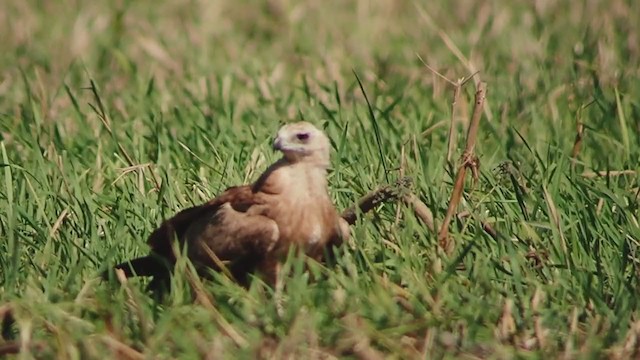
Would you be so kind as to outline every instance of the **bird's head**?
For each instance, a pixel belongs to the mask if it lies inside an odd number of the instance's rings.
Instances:
[[[273,148],[282,152],[287,160],[292,163],[305,162],[327,168],[330,163],[330,143],[328,138],[324,132],[308,122],[302,121],[285,125],[280,128],[273,143]]]

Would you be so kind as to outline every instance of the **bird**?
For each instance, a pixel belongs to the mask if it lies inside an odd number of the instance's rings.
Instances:
[[[273,149],[280,152],[283,156],[272,164],[251,184],[230,187],[206,203],[183,210],[163,222],[148,238],[149,254],[114,266],[123,271],[126,277],[139,276],[152,276],[153,280],[147,286],[153,290],[168,286],[172,270],[177,258],[174,249],[186,249],[186,255],[201,275],[205,275],[212,270],[225,272],[240,284],[248,285],[251,274],[258,274],[268,283],[275,284],[279,265],[292,246],[315,260],[321,261],[336,248],[349,238],[349,224],[342,218],[332,202],[328,189],[327,173],[330,165],[331,144],[325,133],[309,122],[300,121],[286,124],[279,129],[273,141]]]

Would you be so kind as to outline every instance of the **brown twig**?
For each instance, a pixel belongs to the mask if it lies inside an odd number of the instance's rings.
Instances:
[[[571,156],[574,162],[574,164],[580,151],[584,133],[584,125],[582,122],[578,121],[576,127],[576,134],[573,147],[572,150],[572,154]]]
[[[481,221],[481,224],[484,231],[494,239],[498,239],[498,234],[496,230],[488,223],[484,221]],[[463,211],[456,215],[461,220],[472,215],[472,213],[468,211]]]
[[[482,222],[482,226],[484,231],[488,234],[494,239],[496,239],[498,238],[498,234],[496,230],[489,224],[485,222]]]
[[[0,343],[0,358],[8,355],[12,355],[19,354],[22,349],[22,343],[19,341],[12,341],[8,342]],[[28,346],[30,351],[34,351],[39,352],[43,351],[45,348],[45,342],[31,342]]]
[[[403,201],[407,204],[413,209],[414,213],[425,225],[429,230],[434,231],[435,228],[433,216],[432,212],[429,207],[420,200],[419,197],[412,193],[409,193],[403,196]]]
[[[574,141],[574,143],[571,154],[572,160],[572,166],[576,165],[577,158],[580,152],[582,144],[584,137],[584,128],[585,130],[584,124],[582,121],[582,114],[585,109],[593,104],[596,100],[592,100],[592,101],[579,107],[576,114],[576,135]]]
[[[475,97],[475,102],[472,117],[467,134],[466,147],[462,157],[462,161],[459,167],[453,190],[445,218],[441,226],[438,236],[440,246],[449,254],[453,249],[450,246],[448,237],[449,225],[453,217],[463,192],[466,169],[478,161],[475,158],[474,151],[479,125],[484,105],[486,93],[485,89],[486,87],[485,83],[479,82]]]
[[[384,186],[367,194],[359,199],[356,205],[350,207],[342,212],[341,216],[345,221],[351,225],[355,224],[358,217],[358,210],[362,213],[366,213],[382,203],[393,200],[398,200],[409,187],[412,181],[408,176],[399,180],[393,185]]]
[[[8,342],[0,344],[0,356],[3,356],[20,353],[21,346],[20,342],[16,341],[11,341],[13,342]]]
[[[358,200],[357,204],[343,211],[341,217],[351,225],[355,224],[358,216],[358,208],[362,214],[369,212],[377,206],[383,203],[401,199],[406,205],[412,208],[416,217],[421,220],[430,231],[434,231],[435,229],[433,214],[430,208],[416,195],[409,190],[412,182],[411,177],[403,177],[393,185],[389,185],[383,186],[365,195]]]

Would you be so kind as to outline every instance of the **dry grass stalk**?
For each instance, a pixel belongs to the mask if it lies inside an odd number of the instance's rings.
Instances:
[[[626,336],[624,343],[621,348],[614,352],[614,359],[637,359],[640,354],[640,321],[635,321],[631,326]]]
[[[575,165],[582,146],[582,144],[584,137],[584,128],[585,130],[584,124],[582,121],[582,114],[584,110],[595,102],[595,100],[581,106],[578,110],[576,116],[576,136],[574,140],[574,143],[571,154],[572,160],[572,166]]]
[[[543,191],[544,199],[547,204],[548,209],[551,221],[558,233],[561,241],[561,246],[562,250],[565,255],[568,253],[568,247],[566,238],[563,231],[562,223],[562,219],[553,199],[546,186],[542,186]],[[564,263],[569,267],[569,260],[567,256]]]
[[[579,312],[578,308],[574,307],[570,320],[569,331],[565,344],[564,348],[563,359],[575,359],[574,352],[574,338],[578,330],[578,318]]]
[[[449,226],[461,198],[464,187],[464,182],[467,168],[477,164],[477,160],[474,154],[475,146],[480,119],[482,115],[486,94],[486,83],[480,82],[476,91],[474,107],[472,117],[467,134],[466,147],[462,157],[462,161],[459,166],[453,190],[445,218],[441,226],[438,236],[439,243],[446,253],[450,253],[454,250],[449,241]]]
[[[452,101],[451,106],[451,116],[448,137],[447,163],[451,164],[451,158],[455,148],[457,142],[457,138],[455,128],[457,116],[457,112],[456,111],[461,89],[464,84],[469,80],[475,76],[475,73],[468,77],[459,79],[455,82],[449,79],[434,69],[424,61],[420,55],[417,55],[419,59],[425,67],[438,76],[454,87],[454,92]]]
[[[348,347],[345,352],[350,355],[353,355],[356,359],[376,360],[385,358],[385,356],[371,345],[371,339],[366,334],[367,332],[365,328],[364,321],[357,315],[351,314],[346,316],[342,319],[344,324],[347,329],[347,334],[344,340]]]
[[[539,313],[540,304],[543,300],[544,294],[540,288],[537,288],[531,301],[531,308],[534,313],[533,317],[534,319],[534,327],[535,337],[537,341],[539,348],[544,349],[546,345],[546,336],[548,332],[544,327],[542,323],[542,318]]]
[[[101,339],[114,353],[118,359],[135,360],[141,360],[146,358],[144,354],[138,351],[126,344],[112,337],[107,335],[102,335]]]
[[[635,175],[637,175],[638,172],[636,170],[632,170],[628,169],[629,170],[624,170],[602,171],[596,171],[598,172],[589,171],[582,173],[582,176],[586,178],[592,178],[601,177],[614,176]]]
[[[123,270],[120,269],[116,269],[115,272],[117,278],[121,285],[124,289],[128,299],[128,303],[130,304],[131,308],[137,316],[140,323],[141,331],[143,339],[147,339],[151,331],[149,323],[145,319],[144,314],[140,306],[136,300],[132,291],[128,284],[127,278]]]
[[[423,7],[416,3],[415,5],[418,12],[421,17],[432,30],[436,31],[438,35],[446,46],[451,52],[466,68],[469,72],[473,74],[470,78],[472,78],[479,71],[473,61],[466,57],[460,49],[446,32],[437,24]],[[489,110],[489,104],[487,104],[485,114],[490,122],[492,119],[492,114]],[[481,85],[481,80],[476,78],[475,80],[475,84],[478,89]]]
[[[512,342],[516,333],[517,329],[514,317],[513,316],[513,308],[514,304],[512,299],[507,298],[504,303],[502,313],[497,325],[495,332],[496,338],[501,342]]]
[[[404,143],[401,147],[400,160],[399,174],[399,178],[404,178],[405,176],[406,159],[405,154],[405,147]],[[401,208],[397,206],[394,224],[398,225],[401,219]]]
[[[451,117],[448,138],[447,163],[451,164],[453,154],[455,150],[455,146],[457,141],[457,134],[455,130],[456,120],[456,105],[460,95],[461,88],[463,84],[462,79],[459,79],[454,85],[454,90],[453,99],[451,105]]]
[[[574,165],[576,159],[579,154],[582,142],[584,135],[584,125],[582,122],[578,122],[576,128],[576,136],[575,138],[571,156],[574,162]]]
[[[97,107],[92,104],[89,105],[101,121],[104,127],[112,138],[114,135],[111,124],[111,120],[108,114],[100,96],[95,82],[91,80],[89,89],[91,90],[97,105]],[[142,166],[136,164],[124,147],[121,142],[117,142],[118,149],[127,162],[129,166],[138,170],[140,175],[144,177],[144,169],[147,167],[143,164]],[[156,192],[160,190],[160,182],[153,170],[150,168],[149,173],[154,184]]]
[[[214,305],[214,301],[204,288],[204,286],[197,274],[190,268],[185,270],[185,274],[191,288],[195,295],[197,302],[211,312],[215,322],[217,323],[221,331],[235,343],[237,347],[245,348],[249,346],[248,341],[238,333],[235,329],[222,315]]]

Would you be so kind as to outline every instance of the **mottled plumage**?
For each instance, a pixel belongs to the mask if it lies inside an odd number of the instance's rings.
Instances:
[[[348,224],[341,218],[332,203],[328,192],[326,174],[330,158],[330,142],[323,132],[307,122],[299,122],[283,126],[278,132],[272,146],[283,153],[283,157],[272,165],[251,185],[232,187],[205,204],[184,210],[164,222],[149,237],[150,255],[120,264],[115,268],[123,269],[126,275],[155,276],[152,287],[169,278],[171,267],[175,261],[173,240],[179,240],[179,250],[186,242],[188,258],[201,270],[210,268],[219,270],[224,266],[237,281],[246,283],[248,274],[258,270],[269,282],[274,282],[277,263],[294,243],[309,256],[319,260],[332,245],[339,245],[349,234]]]

